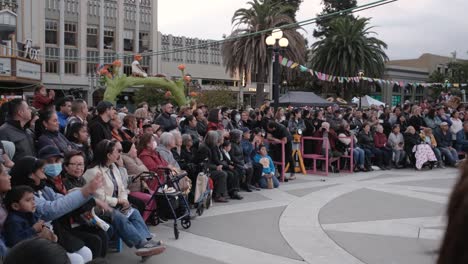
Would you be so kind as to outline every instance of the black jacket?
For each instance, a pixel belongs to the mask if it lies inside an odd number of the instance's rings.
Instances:
[[[15,154],[12,160],[16,162],[23,157],[28,156],[36,156],[35,144],[33,138],[26,129],[21,128],[19,121],[9,120],[3,124],[0,128],[0,140],[9,141],[15,144],[16,149]]]
[[[232,160],[235,165],[239,167],[243,167],[244,165],[243,147],[239,144],[241,143],[231,142],[231,151],[229,152],[231,160]]]
[[[89,127],[89,134],[91,138],[91,146],[94,151],[98,143],[105,139],[111,140],[112,138],[112,130],[109,123],[105,123],[100,116],[97,116],[90,122]]]
[[[155,124],[160,125],[160,126],[164,132],[169,132],[177,128],[177,122],[175,118],[166,113],[161,113],[154,121]]]

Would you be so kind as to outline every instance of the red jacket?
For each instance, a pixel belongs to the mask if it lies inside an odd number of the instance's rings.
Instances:
[[[220,122],[216,123],[214,122],[208,122],[208,126],[207,131],[213,131],[220,130],[224,130],[224,127],[222,123]]]
[[[374,137],[374,143],[376,148],[381,148],[385,147],[387,142],[387,138],[385,134],[383,133],[375,132]]]
[[[328,133],[328,138],[330,146],[330,150],[334,151],[338,151],[336,148],[337,135],[333,129],[330,129]],[[314,141],[314,148],[313,153],[322,155],[324,154],[322,149],[323,141],[315,140]],[[318,129],[313,135],[313,137],[323,138],[323,133],[321,129]]]
[[[157,177],[158,176],[162,183],[164,183],[164,172],[159,169],[162,167],[166,167],[169,165],[168,164],[164,159],[160,157],[159,153],[154,150],[150,151],[151,150],[144,149],[138,156],[143,163],[148,169],[149,171],[158,173]],[[154,180],[147,182],[147,183],[151,190],[156,191],[158,187],[158,184],[156,180]]]
[[[34,96],[32,103],[32,106],[38,110],[42,110],[45,107],[49,105],[53,102],[53,99],[43,95],[39,93],[36,93]]]

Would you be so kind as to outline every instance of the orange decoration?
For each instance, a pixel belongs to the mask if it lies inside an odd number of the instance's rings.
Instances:
[[[178,69],[182,71],[184,71],[186,67],[184,64],[180,64],[179,66],[178,64]]]
[[[184,77],[184,81],[188,83],[191,82],[192,79],[191,76],[187,75],[185,76]]]
[[[172,96],[172,93],[169,91],[167,91],[164,96],[166,97],[164,98],[168,98]]]
[[[116,60],[111,64],[115,67],[121,68],[120,67],[122,66],[122,62],[120,60]]]
[[[190,96],[193,97],[197,97],[198,95],[198,93],[194,92],[190,92]]]

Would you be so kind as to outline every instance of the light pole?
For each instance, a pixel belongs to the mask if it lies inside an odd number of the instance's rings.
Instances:
[[[281,29],[273,30],[271,35],[267,37],[265,41],[267,45],[273,48],[273,52],[275,57],[275,60],[273,66],[273,93],[274,107],[276,110],[279,106],[279,88],[280,68],[279,61],[280,49],[288,47],[289,43],[288,39],[283,37],[283,33]]]
[[[360,94],[359,101],[359,109],[361,109],[361,105],[362,97],[363,96],[362,93],[362,89],[363,83],[362,79],[364,75],[364,71],[363,70],[359,70],[358,74],[360,82],[359,87],[360,85],[359,90],[360,88],[359,96]]]
[[[447,79],[446,78],[444,83],[445,85],[445,92],[448,93],[449,80]]]

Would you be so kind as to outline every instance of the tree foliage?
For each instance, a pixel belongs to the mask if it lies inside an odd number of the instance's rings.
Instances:
[[[151,106],[156,106],[163,103],[168,101],[169,100],[172,104],[177,105],[177,104],[172,96],[168,97],[166,95],[167,91],[163,89],[160,89],[152,87],[149,87],[145,86],[147,87],[137,88],[139,89],[135,92],[135,96],[134,98],[137,104],[141,103],[142,102],[146,102]]]
[[[340,11],[346,10],[357,6],[357,0],[323,0],[322,3],[324,6],[322,12],[317,15],[321,16],[331,14]],[[314,37],[318,38],[326,36],[329,30],[329,24],[334,18],[325,18],[317,21],[317,29],[313,32]],[[354,16],[351,14],[341,14],[344,16],[354,19]]]
[[[236,107],[237,103],[236,97],[228,87],[221,85],[212,90],[205,90],[201,91],[197,102],[205,104],[210,109],[223,106],[230,107]]]
[[[387,48],[387,44],[377,38],[372,36],[376,32],[369,31],[373,28],[367,26],[370,19],[366,18],[359,18],[355,20],[345,17],[339,17],[331,21],[328,35],[323,39],[316,42],[312,45],[312,67],[318,71],[338,76],[356,76],[360,70],[364,70],[366,76],[373,77],[381,77],[385,70],[385,62],[389,60],[384,50]]]
[[[272,0],[272,2],[290,6],[294,9],[289,10],[291,11],[284,12],[289,16],[295,21],[296,21],[296,14],[299,9],[300,6],[303,1],[304,0]]]
[[[268,70],[272,62],[272,53],[267,47],[265,41],[267,34],[258,35],[240,38],[230,41],[224,42],[222,49],[223,59],[226,71],[234,75],[239,75],[244,72],[256,76],[257,87],[256,98],[256,104],[260,105],[264,97],[264,84],[267,80],[268,74]],[[284,1],[264,0],[254,0],[247,3],[250,8],[242,8],[237,10],[233,15],[232,22],[234,29],[231,34],[231,37],[252,33],[286,24],[295,22],[288,14],[297,10],[291,5],[284,5]],[[304,64],[305,44],[305,38],[295,29],[283,30],[283,34],[289,41],[289,46],[284,50],[284,55],[290,59]]]

